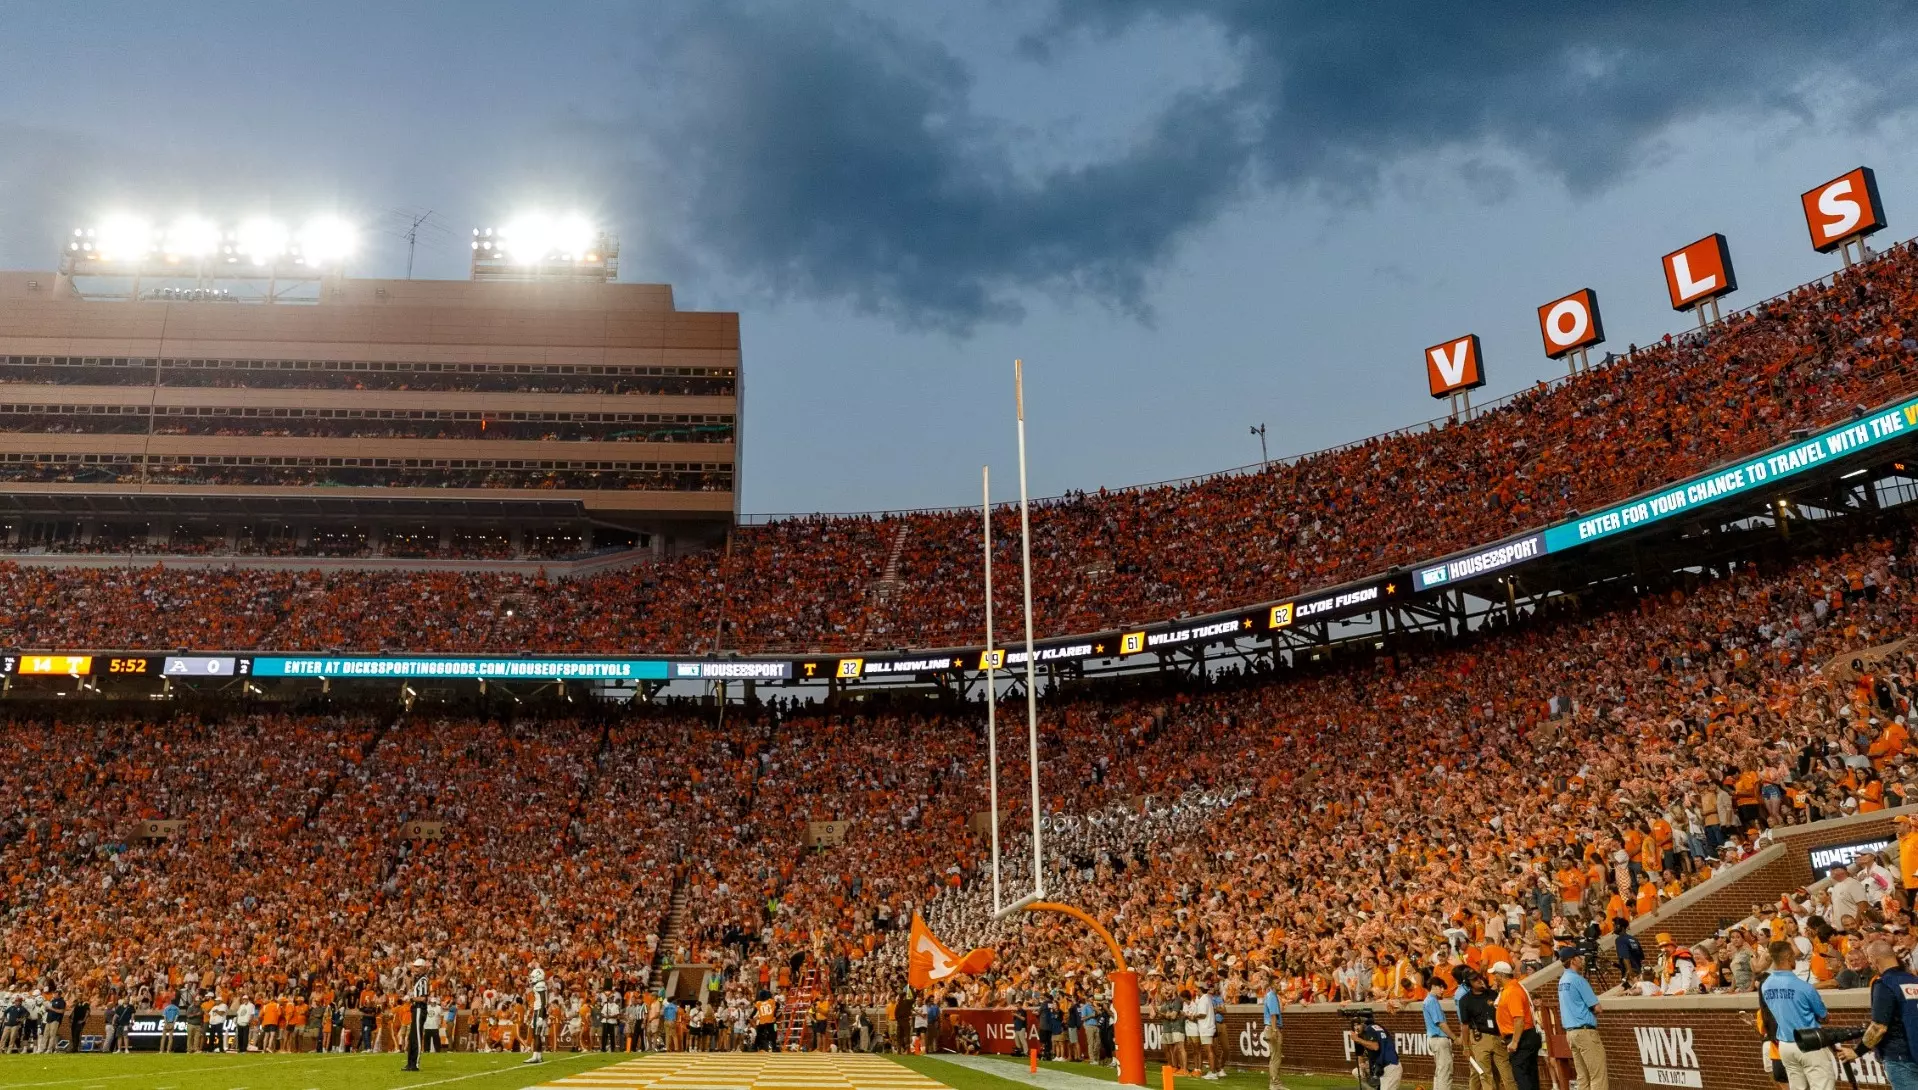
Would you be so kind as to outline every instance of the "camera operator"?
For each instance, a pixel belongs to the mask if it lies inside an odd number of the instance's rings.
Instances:
[[[1769,951],[1773,967],[1762,983],[1760,991],[1762,1013],[1775,1042],[1791,1090],[1834,1090],[1837,1074],[1836,1062],[1829,1049],[1801,1051],[1795,1041],[1796,1030],[1818,1028],[1829,1014],[1815,988],[1792,972],[1797,952],[1791,941],[1779,940],[1770,944]]]
[[[1389,1032],[1377,1024],[1370,1009],[1352,1011],[1352,1025],[1351,1034],[1353,1043],[1367,1052],[1366,1060],[1379,1090],[1399,1090],[1402,1078],[1402,1068],[1395,1044]]]
[[[1918,1045],[1918,977],[1902,965],[1891,943],[1883,938],[1874,938],[1866,946],[1865,953],[1876,976],[1871,986],[1870,1022],[1863,1033],[1862,1044],[1876,1054],[1886,1071],[1892,1090],[1918,1090],[1918,1058],[1914,1058],[1914,1045]],[[1840,1060],[1848,1062],[1857,1058],[1856,1047],[1840,1044],[1833,1050]]]

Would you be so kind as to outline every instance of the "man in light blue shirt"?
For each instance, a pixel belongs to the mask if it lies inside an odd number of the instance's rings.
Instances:
[[[1445,1016],[1439,991],[1442,981],[1429,970],[1425,970],[1423,983],[1426,993],[1421,1005],[1425,1030],[1434,1065],[1432,1090],[1450,1090],[1453,1061],[1453,1042],[1445,1023]]]
[[[1834,1090],[1837,1074],[1836,1062],[1828,1048],[1801,1053],[1793,1038],[1797,1030],[1818,1027],[1829,1014],[1815,988],[1791,971],[1798,953],[1790,941],[1781,940],[1771,943],[1770,954],[1774,968],[1761,983],[1760,994],[1764,1010],[1775,1027],[1773,1034],[1791,1090]]]
[[[1586,963],[1585,953],[1577,947],[1568,946],[1560,949],[1559,958],[1565,967],[1557,985],[1561,1023],[1566,1033],[1580,1090],[1608,1090],[1609,1084],[1603,1046],[1597,1030],[1596,1019],[1599,1004],[1594,990],[1583,973]]]
[[[1281,1080],[1283,1004],[1275,980],[1268,974],[1261,974],[1265,977],[1266,986],[1261,1002],[1263,1021],[1261,1039],[1269,1051],[1268,1074],[1270,1090],[1285,1090]]]

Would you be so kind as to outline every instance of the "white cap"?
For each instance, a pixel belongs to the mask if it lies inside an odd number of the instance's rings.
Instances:
[[[1514,974],[1512,966],[1507,962],[1501,960],[1492,965],[1490,971],[1495,974],[1503,974],[1509,976]]]
[[[412,964],[414,968],[425,968],[428,966],[428,962],[422,957],[417,957]]]

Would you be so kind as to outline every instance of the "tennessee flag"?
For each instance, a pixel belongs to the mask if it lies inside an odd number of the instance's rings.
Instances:
[[[933,983],[945,980],[956,975],[974,975],[985,971],[995,962],[995,952],[989,948],[974,949],[962,958],[938,941],[915,910],[911,923],[908,972],[909,984],[915,990],[924,989]]]

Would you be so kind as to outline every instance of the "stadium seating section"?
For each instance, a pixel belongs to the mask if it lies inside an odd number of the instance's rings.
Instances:
[[[1396,434],[1244,475],[1216,476],[1185,485],[1077,494],[1041,506],[1033,513],[1034,619],[1041,636],[1091,631],[1258,603],[1440,555],[1624,497],[1784,440],[1794,428],[1832,422],[1916,387],[1911,322],[1918,309],[1918,253],[1906,244],[1824,286],[1809,286],[1730,319],[1713,337],[1643,346],[1554,387],[1542,387],[1464,425]],[[967,646],[984,640],[977,514],[964,512],[886,517],[815,517],[739,529],[730,552],[696,554],[611,574],[548,584],[532,577],[178,572],[136,568],[78,572],[0,567],[0,597],[29,605],[0,616],[0,638],[12,646],[196,646],[270,650],[561,651],[692,653],[720,646],[738,650],[842,650],[852,646]],[[1010,519],[995,543],[1003,572],[1017,571],[1018,540]],[[998,616],[1017,616],[1018,582],[998,580]],[[898,544],[897,578],[877,592]],[[202,629],[205,616],[221,618],[217,634]],[[500,605],[511,598],[520,604],[509,620]]]
[[[851,711],[759,705],[727,711],[650,706],[524,721],[263,713],[17,717],[0,727],[11,760],[0,764],[0,991],[53,983],[100,1006],[130,992],[145,1004],[188,985],[255,997],[391,995],[405,958],[430,952],[444,988],[471,1011],[516,988],[538,960],[571,1002],[687,962],[726,966],[735,993],[821,974],[852,1002],[882,1002],[902,984],[904,920],[921,911],[952,945],[994,944],[999,968],[955,986],[972,1003],[1086,986],[1106,962],[1087,934],[1061,923],[991,923],[984,843],[968,826],[987,801],[981,708]],[[1905,728],[1918,657],[1897,649],[1859,674],[1822,670],[1833,657],[1905,638],[1918,610],[1918,553],[1906,532],[1665,577],[1643,591],[1566,595],[1497,619],[1462,639],[1328,665],[1227,673],[1208,682],[1118,682],[1049,699],[1042,708],[1049,888],[1106,919],[1152,985],[1277,973],[1291,999],[1396,997],[1420,968],[1548,958],[1551,937],[1647,914],[1751,851],[1766,828],[1918,801],[1918,753]],[[1707,341],[1654,345],[1460,426],[1393,436],[1248,475],[1062,500],[1035,513],[1038,627],[1051,634],[1263,600],[1473,544],[1687,474],[1911,388],[1918,255],[1903,247],[1828,287],[1806,289],[1733,320]],[[980,638],[974,522],[962,514],[796,520],[742,532],[732,550],[558,584],[455,573],[328,574],[0,570],[0,634],[9,646],[704,650],[722,621],[726,648],[960,643]],[[882,601],[867,590],[904,526],[897,588]],[[1713,983],[1736,986],[1736,937],[1705,953]],[[842,845],[807,849],[807,819],[852,821]],[[143,819],[182,819],[178,836],[136,841],[128,831]],[[1798,906],[1857,925],[1865,910],[1847,901]],[[1910,926],[1898,898],[1881,889],[1870,912]],[[408,839],[403,822],[444,821],[444,840]],[[1830,947],[1808,938],[1823,973],[1837,971]],[[1014,785],[1027,773],[1017,752],[1000,771]]]

